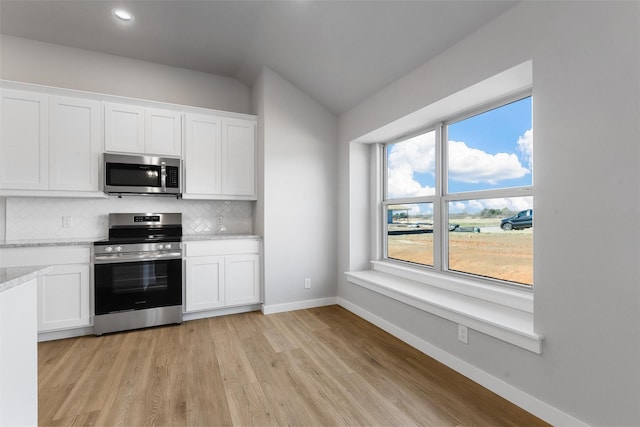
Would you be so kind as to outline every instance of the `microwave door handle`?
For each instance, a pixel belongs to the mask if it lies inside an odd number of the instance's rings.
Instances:
[[[166,162],[161,162],[161,189],[163,193],[166,192]]]

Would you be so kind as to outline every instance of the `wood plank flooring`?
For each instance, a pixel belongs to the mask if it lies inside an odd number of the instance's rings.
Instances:
[[[252,426],[289,425],[305,426],[382,425],[407,426],[539,426],[547,424],[340,307],[332,306],[264,316],[258,312],[205,319],[174,325],[95,337],[91,336],[39,343],[39,424],[55,426],[63,425]]]

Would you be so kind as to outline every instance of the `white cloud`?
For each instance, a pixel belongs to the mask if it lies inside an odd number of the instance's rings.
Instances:
[[[490,154],[478,149],[469,147],[464,142],[454,141],[449,141],[449,173],[451,178],[461,182],[474,183],[486,182],[493,185],[497,184],[500,180],[519,178],[529,173],[529,170],[521,165],[517,155],[513,154],[505,153]]]
[[[388,155],[388,198],[413,197],[435,194],[435,189],[428,185],[422,185],[416,178],[414,174],[417,173],[434,175],[435,171],[435,132],[430,132],[393,145]]]
[[[491,154],[481,150],[467,146],[466,142],[454,141],[449,141],[449,175],[452,180],[474,184],[483,183],[494,185],[504,180],[520,178],[531,172],[532,158],[533,132],[530,128],[517,140],[517,148],[528,167],[523,166],[515,153],[501,153]],[[388,154],[388,198],[416,197],[435,194],[435,189],[428,185],[423,185],[416,178],[416,174],[435,175],[435,132],[429,132],[393,145]]]
[[[466,209],[466,205],[464,203],[460,202],[451,202],[449,206],[449,211],[453,213],[456,212],[461,212],[465,210]]]
[[[533,170],[533,129],[528,129],[518,140],[518,150],[522,154],[522,158],[526,161],[530,171]]]
[[[533,158],[533,150],[532,152],[533,144],[533,130],[529,129],[521,136],[519,138],[517,142],[518,149],[521,153],[524,160],[528,163],[528,167],[530,171],[532,170]]]
[[[449,211],[452,213],[456,213],[466,211],[469,213],[477,213],[485,209],[501,209],[506,208],[511,211],[518,211],[533,208],[533,197],[511,197],[509,198],[502,198],[484,199],[470,200],[465,203],[463,202],[452,202],[449,207]]]

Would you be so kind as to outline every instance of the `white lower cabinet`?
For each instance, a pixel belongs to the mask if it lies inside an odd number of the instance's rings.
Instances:
[[[224,266],[225,268],[225,258],[218,256],[201,256],[201,257],[186,258],[186,296],[186,311],[197,311],[224,307],[225,303],[224,287],[225,283]]]
[[[225,302],[227,306],[251,304],[260,302],[260,282],[259,278],[260,268],[260,256],[256,254],[238,254],[225,257]]]
[[[57,330],[78,328],[91,326],[91,284],[90,247],[58,246],[57,247],[13,248],[0,249],[0,267],[12,267],[42,265],[52,266],[50,270],[38,278],[37,285],[37,318],[38,332],[47,332]]]
[[[38,328],[39,332],[86,326],[90,326],[90,266],[86,264],[71,264],[69,265],[54,265],[49,273],[42,276],[38,283]]]
[[[260,256],[260,242],[256,240],[235,239],[231,240],[187,242],[185,246],[186,257],[185,266],[185,312],[190,312],[261,303]]]

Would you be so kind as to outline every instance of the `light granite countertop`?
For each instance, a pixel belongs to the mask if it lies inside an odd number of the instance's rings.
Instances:
[[[196,234],[192,235],[182,235],[182,242],[198,241],[215,240],[224,240],[247,239],[261,239],[261,237],[257,235],[237,234]]]
[[[48,271],[51,267],[47,266],[31,266],[27,267],[16,267],[0,268],[0,294],[10,289],[20,285],[36,278],[40,275]]]
[[[92,238],[47,239],[37,240],[17,240],[0,242],[0,249],[5,248],[36,247],[55,246],[91,246],[96,241],[103,240],[107,237],[94,237]],[[182,242],[196,241],[217,240],[254,239],[261,239],[259,235],[237,234],[196,234],[192,235],[182,235]]]
[[[36,247],[51,246],[91,246],[95,241],[101,238],[73,238],[65,239],[61,238],[53,239],[31,240],[16,240],[0,242],[0,248]]]

